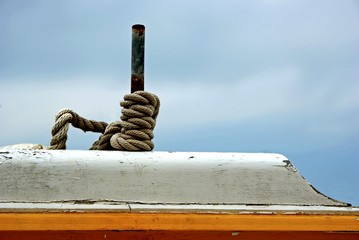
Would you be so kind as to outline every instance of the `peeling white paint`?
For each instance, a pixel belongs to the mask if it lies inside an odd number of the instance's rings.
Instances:
[[[115,202],[115,208],[124,204],[132,209],[141,208],[149,204],[151,208],[175,205],[188,206],[211,205],[209,206],[244,205],[262,206],[267,205],[321,206],[348,206],[348,204],[333,200],[317,192],[303,178],[285,156],[279,154],[259,153],[206,153],[184,152],[128,152],[106,151],[87,151],[13,150],[0,150],[0,202],[37,204],[62,202],[66,204],[70,201],[76,202],[76,206],[91,205],[103,201],[108,201],[105,207],[112,206]]]
[[[206,205],[194,204],[148,204],[124,203],[100,201],[87,204],[73,201],[71,202],[46,202],[42,203],[26,202],[0,202],[0,212],[85,212],[147,212],[169,212],[173,213],[186,212],[190,213],[237,214],[287,214],[291,215],[296,214],[324,214],[347,215],[359,215],[359,207],[349,207],[313,206],[278,205],[259,205],[255,206],[249,205],[236,205],[210,204]]]

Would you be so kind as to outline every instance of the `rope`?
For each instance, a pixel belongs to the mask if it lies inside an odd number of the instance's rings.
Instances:
[[[124,96],[124,100],[120,104],[122,111],[121,121],[116,121],[112,123],[108,124],[104,122],[92,120],[88,120],[80,116],[72,110],[68,109],[61,110],[56,117],[55,123],[52,129],[52,139],[50,143],[49,149],[66,149],[67,134],[69,126],[69,124],[86,132],[87,131],[102,133],[98,140],[94,142],[90,150],[110,150],[133,151],[151,151],[154,147],[152,140],[154,136],[153,131],[155,127],[160,105],[160,101],[158,97],[151,93],[143,91],[137,91],[135,92]]]

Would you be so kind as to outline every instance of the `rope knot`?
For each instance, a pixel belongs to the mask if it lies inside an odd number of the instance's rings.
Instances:
[[[112,136],[110,142],[112,147],[119,150],[132,151],[151,151],[154,147],[152,140],[154,136],[153,131],[155,127],[157,117],[159,112],[160,100],[156,95],[143,91],[137,91],[135,92],[124,96],[124,100],[119,104],[122,106],[121,127],[121,131]]]
[[[111,150],[134,151],[151,151],[154,147],[152,140],[154,136],[153,131],[155,127],[160,105],[160,101],[158,97],[151,93],[143,91],[137,91],[135,92],[124,96],[124,100],[120,104],[122,111],[121,121],[117,121],[109,124],[102,122],[84,119],[76,113],[69,109],[62,110],[57,114],[55,124],[52,130],[52,138],[49,149],[65,149],[68,129],[70,123],[75,127],[79,128],[86,132],[89,131],[103,133],[90,149],[91,150]]]

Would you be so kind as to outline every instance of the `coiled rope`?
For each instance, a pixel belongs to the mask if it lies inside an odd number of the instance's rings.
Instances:
[[[88,131],[100,133],[102,134],[96,142],[94,142],[90,150],[110,150],[133,151],[151,151],[154,147],[152,140],[154,136],[153,131],[156,124],[156,119],[158,115],[160,106],[160,101],[158,97],[151,93],[143,91],[138,91],[124,96],[124,101],[121,101],[120,106],[122,107],[121,114],[122,112],[121,120],[109,124],[105,122],[85,119],[70,109],[61,110],[56,117],[55,123],[52,129],[52,139],[48,149],[66,149],[67,133],[69,128],[69,124],[84,131],[84,132]]]

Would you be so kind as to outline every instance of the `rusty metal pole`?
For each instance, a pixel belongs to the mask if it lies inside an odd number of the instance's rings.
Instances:
[[[132,26],[132,45],[131,68],[131,93],[138,91],[144,90],[144,58],[145,36],[145,26],[143,25],[137,24]]]

